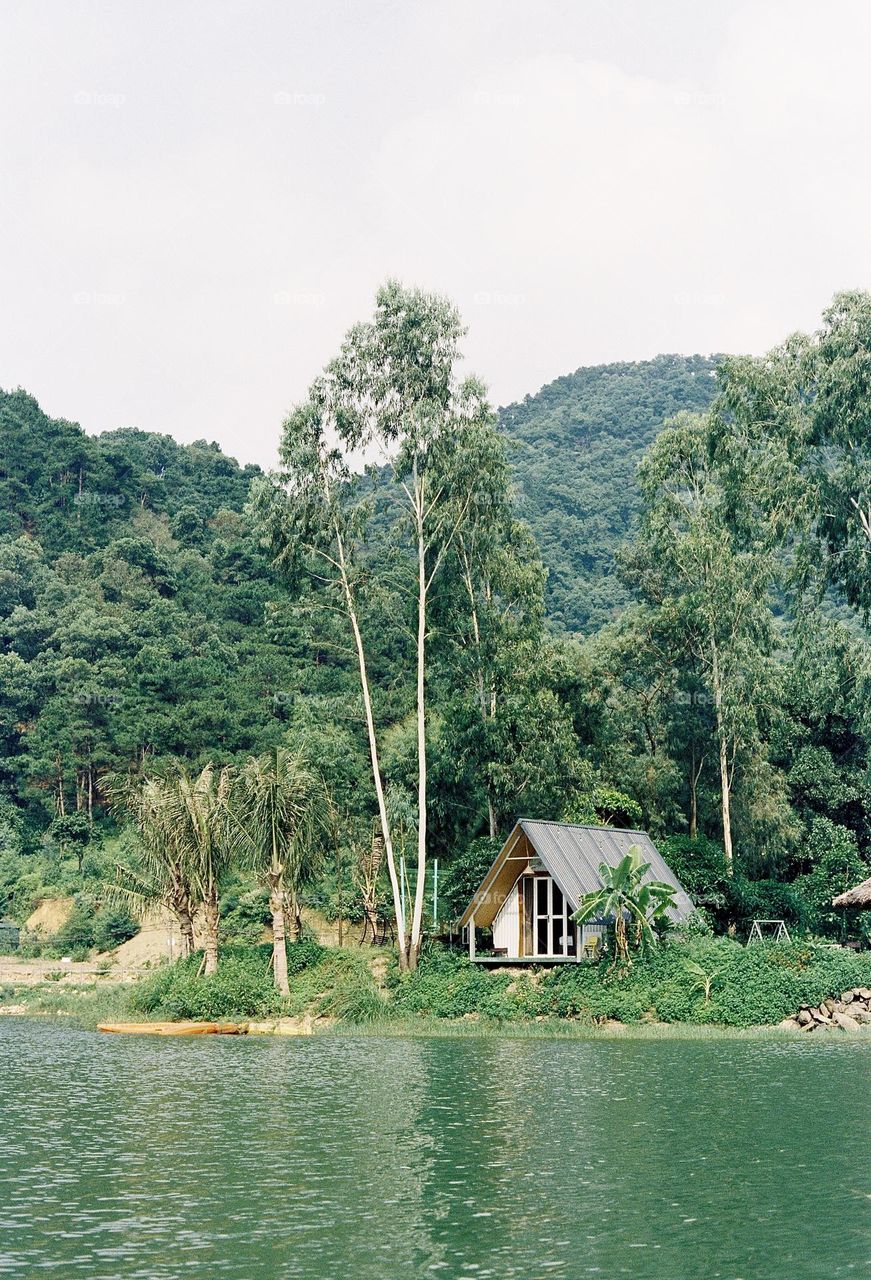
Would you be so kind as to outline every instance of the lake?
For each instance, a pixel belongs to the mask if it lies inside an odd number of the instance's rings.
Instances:
[[[384,1280],[401,1276],[456,1278],[614,1277],[796,1280],[871,1275],[871,1160],[867,1131],[871,1094],[871,1042],[840,1037],[801,1040],[618,1040],[404,1039],[359,1037],[154,1039],[104,1036],[55,1022],[4,1018],[0,1020],[0,1276],[118,1278],[232,1277],[236,1280],[291,1277]]]

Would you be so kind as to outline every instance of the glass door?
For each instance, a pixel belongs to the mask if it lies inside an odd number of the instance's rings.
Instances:
[[[571,910],[559,886],[548,876],[538,876],[531,882],[524,904],[527,908],[532,945],[531,954],[543,957],[577,955],[577,928],[570,918]]]

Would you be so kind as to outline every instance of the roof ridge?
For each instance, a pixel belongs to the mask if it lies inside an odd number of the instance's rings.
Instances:
[[[642,829],[632,828],[620,828],[598,824],[574,823],[556,820],[527,818],[518,818],[516,822],[520,824],[529,823],[585,830],[644,835],[649,837],[649,832]]]

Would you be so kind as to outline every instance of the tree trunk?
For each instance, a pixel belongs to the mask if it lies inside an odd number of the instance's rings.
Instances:
[[[205,932],[204,942],[205,964],[204,972],[207,977],[216,972],[218,967],[218,935],[220,916],[216,888],[212,888],[203,904]]]
[[[272,918],[273,942],[273,973],[275,986],[285,997],[290,995],[285,934],[285,897],[280,875],[269,873],[270,893],[269,905]]]
[[[697,838],[698,830],[698,785],[704,763],[704,755],[696,768],[695,750],[693,750],[689,778],[690,796],[689,834],[692,839]]]
[[[193,922],[189,906],[186,905],[177,909],[176,913],[180,928],[182,957],[187,958],[194,954],[195,948]]]
[[[425,703],[425,659],[427,590],[425,552],[423,533],[423,493],[418,489],[418,577],[417,680],[418,805],[418,838],[417,875],[411,936],[408,952],[409,968],[416,968],[420,952],[426,868],[427,815],[427,773]]]
[[[301,932],[301,924],[299,903],[294,893],[287,894],[286,912],[287,930],[288,940],[292,943],[296,943],[299,941]]]
[[[488,781],[487,787],[488,822],[489,834],[490,838],[495,838],[497,834],[497,823],[490,785]]]
[[[397,873],[380,766],[365,653],[354,600],[347,572],[343,542],[337,528],[336,535],[341,581],[356,648],[365,715],[372,772],[378,807],[379,817],[392,892],[399,950],[399,963],[402,970],[408,968],[408,956],[406,944],[406,926],[401,889]]]
[[[716,642],[712,640],[712,678],[716,715],[720,770],[722,818],[726,873],[730,878],[733,874],[733,851],[730,806],[731,781],[728,763],[728,745],[723,708],[723,688]]]
[[[490,690],[489,713],[482,656],[482,649],[480,627],[470,560],[462,543],[458,553],[462,569],[462,576],[469,597],[472,631],[476,652],[476,666],[475,679],[482,721],[486,725],[488,721],[495,718],[496,706],[496,692],[492,684]],[[492,792],[492,785],[488,776],[485,784],[487,796],[488,818],[488,829],[490,837],[494,838],[497,833],[497,824]],[[489,584],[485,592],[490,599]]]
[[[61,756],[58,754],[55,761],[56,767],[58,792],[57,799],[57,808],[60,816],[65,817],[64,777]]]

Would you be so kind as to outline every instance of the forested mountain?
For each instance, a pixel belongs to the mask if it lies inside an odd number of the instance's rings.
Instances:
[[[616,574],[615,552],[628,537],[640,505],[636,473],[642,455],[668,418],[683,410],[707,410],[716,392],[716,357],[661,355],[650,361],[581,368],[544,386],[538,393],[500,410],[500,426],[510,443],[509,453],[521,516],[531,526],[548,574],[546,593],[548,612],[554,623],[569,630],[590,633],[609,620],[630,597]]]
[[[249,751],[278,738],[301,672],[317,677],[318,667],[300,661],[289,608],[272,613],[269,603],[282,593],[242,511],[256,467],[241,468],[214,444],[179,445],[170,437],[125,430],[90,438],[76,425],[48,418],[29,395],[19,392],[0,396],[2,531],[0,538],[0,784],[29,832],[61,815],[102,812],[101,775],[136,761],[157,767],[173,756],[197,763],[213,756]]]
[[[69,549],[80,551],[108,543],[119,530],[129,527],[137,509],[172,518],[187,510],[189,520],[209,521],[220,509],[240,511],[258,467],[243,467],[224,455],[217,444],[198,441],[186,447],[170,437],[126,428],[90,437],[75,423],[47,418],[33,397],[20,390],[13,393],[0,392],[0,532],[14,536],[25,532],[37,538],[45,550],[56,553]]]

